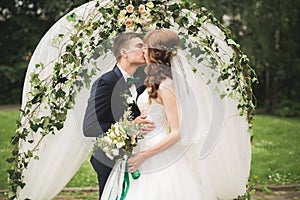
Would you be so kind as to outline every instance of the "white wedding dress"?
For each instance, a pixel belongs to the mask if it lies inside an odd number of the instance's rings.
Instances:
[[[205,174],[201,175],[202,171],[193,171],[194,167],[192,167],[187,154],[188,146],[184,145],[180,142],[178,142],[170,148],[152,157],[144,162],[139,168],[141,175],[138,179],[133,180],[130,175],[130,184],[128,192],[125,199],[132,200],[180,200],[185,199],[194,200],[203,200],[216,199],[215,195],[212,191],[208,179],[205,178]],[[143,139],[139,141],[138,146],[133,150],[137,152],[145,150],[156,144],[165,138],[169,133],[170,128],[167,121],[165,111],[163,106],[154,100],[149,105],[147,91],[145,90],[139,97],[137,101],[141,113],[146,114],[148,119],[152,120],[156,126],[155,130],[148,133]],[[115,167],[107,183],[102,196],[102,200],[108,200],[112,190],[111,187],[117,187],[117,184],[113,184],[116,174],[121,172]],[[163,81],[159,87],[164,87],[164,83]]]
[[[144,162],[139,168],[141,175],[137,180],[130,179],[130,187],[126,199],[131,200],[136,200],[140,199],[147,200],[175,200],[190,199],[201,200],[214,199],[209,185],[203,185],[208,180],[204,180],[196,173],[200,173],[192,170],[186,153],[187,147],[179,142],[170,148],[152,157]],[[134,150],[138,151],[142,151],[156,144],[169,134],[169,126],[166,119],[166,114],[163,106],[154,100],[149,105],[147,91],[145,90],[139,98],[137,103],[142,113],[146,114],[155,124],[157,128],[153,131],[147,134],[144,139],[140,141],[138,147]],[[163,88],[164,82],[159,86]]]

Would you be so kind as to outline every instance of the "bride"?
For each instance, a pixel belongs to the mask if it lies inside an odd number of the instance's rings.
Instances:
[[[179,55],[177,48],[180,41],[179,37],[174,31],[167,29],[148,31],[144,39],[145,47],[145,57],[147,64],[145,71],[147,76],[144,83],[148,87],[138,98],[137,103],[142,114],[144,114],[156,124],[156,129],[146,135],[134,150],[134,154],[128,161],[128,171],[133,172],[138,169],[142,175],[137,179],[130,178],[130,184],[125,199],[132,200],[150,200],[157,199],[164,200],[201,199],[205,200],[222,199],[233,199],[245,193],[249,169],[248,165],[250,159],[248,151],[238,151],[240,147],[248,149],[249,143],[246,139],[241,140],[241,146],[235,147],[235,139],[227,141],[226,137],[232,137],[231,133],[220,137],[214,148],[207,157],[199,159],[199,155],[204,142],[203,127],[198,127],[210,122],[202,116],[210,116],[206,113],[208,104],[205,96],[199,98],[199,96],[207,94],[200,85],[194,85],[193,74],[189,72],[188,62],[184,61]],[[108,179],[101,199],[105,200],[118,198],[119,194],[112,195],[113,191],[121,191],[114,182],[119,172],[116,166]],[[227,114],[224,114],[224,126],[232,125],[230,119],[226,119]],[[239,117],[235,123],[243,122]],[[220,130],[220,134],[225,131]]]

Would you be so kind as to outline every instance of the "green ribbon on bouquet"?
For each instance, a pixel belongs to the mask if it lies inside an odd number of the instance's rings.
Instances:
[[[128,161],[126,160],[121,159],[117,161],[113,170],[113,174],[110,178],[107,184],[110,189],[109,196],[106,198],[109,200],[125,200],[125,196],[126,197],[129,190],[130,185],[130,181],[128,169]],[[131,173],[133,179],[135,179],[139,178],[140,174],[140,173],[137,169],[135,172]]]
[[[113,170],[112,173],[115,173],[111,178],[107,184],[109,185],[110,189],[109,196],[106,198],[109,200],[124,200],[128,192],[130,184],[128,169],[128,163],[121,159],[117,161]]]
[[[120,200],[124,200],[128,192],[130,184],[129,176],[128,171],[128,162],[126,159],[125,170],[124,177],[123,181],[122,192]]]

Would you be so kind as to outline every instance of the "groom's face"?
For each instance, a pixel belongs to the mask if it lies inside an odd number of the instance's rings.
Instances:
[[[133,66],[139,66],[145,64],[145,59],[143,50],[144,44],[141,38],[137,37],[136,37],[129,40],[129,45],[127,50],[126,51],[127,58],[129,63]]]

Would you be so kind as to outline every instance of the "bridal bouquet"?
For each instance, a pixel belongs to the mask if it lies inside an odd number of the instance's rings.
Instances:
[[[96,138],[96,140],[94,144],[96,149],[101,149],[110,159],[119,158],[126,160],[132,155],[133,147],[137,146],[138,140],[142,139],[143,137],[141,130],[144,124],[142,123],[133,123],[132,120],[131,110],[129,109],[123,113],[123,117],[119,121],[112,125],[108,131]],[[133,178],[139,178],[139,172],[138,170],[132,174]]]

